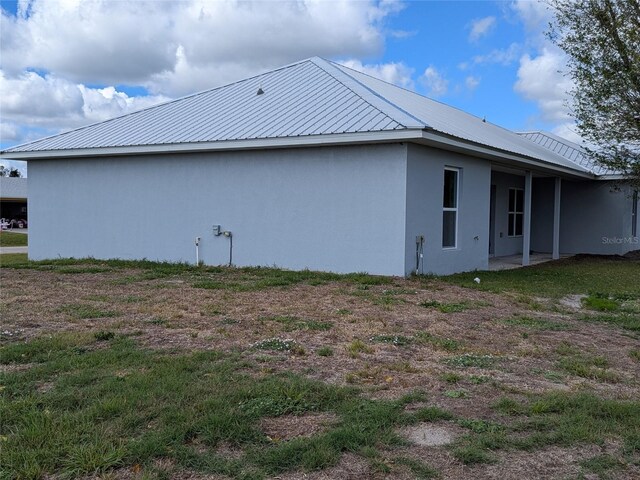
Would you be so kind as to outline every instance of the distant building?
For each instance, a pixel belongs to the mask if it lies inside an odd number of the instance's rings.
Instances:
[[[11,177],[0,177],[0,218],[4,219],[11,223],[13,219],[15,227],[19,221],[26,226],[28,219],[27,201],[28,197],[27,192],[27,178]]]
[[[530,252],[620,254],[638,248],[638,197],[616,172],[604,171],[557,138],[538,133],[520,135],[441,103],[335,63],[315,57],[247,79],[116,118],[5,150],[0,157],[29,161],[30,199],[30,258],[81,257],[165,260],[253,266],[257,265],[342,272],[406,275],[416,272],[443,274],[488,268],[489,258],[522,254],[522,264],[528,264]]]

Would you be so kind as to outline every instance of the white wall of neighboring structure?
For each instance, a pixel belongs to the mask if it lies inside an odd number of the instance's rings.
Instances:
[[[210,265],[227,264],[229,257],[229,238],[213,236],[212,225],[218,224],[233,234],[233,264],[239,266],[257,265],[342,272],[366,271],[373,274],[405,275],[406,146],[402,144],[383,145],[127,157],[34,161],[29,162],[30,200],[30,234],[29,257],[35,260],[59,257],[90,257],[195,262],[194,237],[201,237],[200,259]]]
[[[422,269],[424,273],[447,274],[463,271],[488,269],[489,213],[491,166],[487,161],[437,149],[410,144],[408,148],[407,179],[406,270],[408,274],[416,270],[416,235],[425,235],[424,254]],[[442,247],[444,171],[445,167],[459,168],[459,189],[457,247],[449,249]]]

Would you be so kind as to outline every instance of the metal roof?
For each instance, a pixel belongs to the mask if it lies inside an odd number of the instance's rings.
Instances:
[[[99,123],[8,149],[6,153],[17,152],[146,145],[172,144],[313,135],[390,130],[405,128],[401,118],[394,118],[363,98],[320,66],[315,59],[302,62],[231,84],[192,95]],[[259,95],[259,88],[265,93]]]
[[[15,199],[27,199],[27,179],[18,177],[0,177],[0,198]]]
[[[171,148],[181,145],[219,145],[223,143],[262,139],[295,141],[304,137],[321,139],[330,135],[343,135],[347,143],[350,134],[386,133],[416,131],[430,131],[503,152],[532,159],[583,174],[592,173],[589,169],[515,133],[457,109],[335,63],[315,57],[247,79],[57,135],[7,149],[1,154],[10,158],[12,153],[30,157],[29,153],[50,152],[56,154],[66,151],[148,146],[157,152],[159,147]]]
[[[520,135],[545,148],[564,157],[569,160],[589,170],[594,174],[599,176],[608,175],[615,175],[619,173],[597,163],[594,159],[589,157],[586,151],[579,145],[548,132],[538,131],[530,132],[519,132]]]
[[[344,66],[337,67],[360,82],[374,93],[384,98],[398,107],[407,111],[430,128],[438,132],[458,138],[505,151],[538,159],[569,168],[584,171],[588,170],[554,153],[550,155],[548,150],[523,138],[511,131],[491,123],[458,109],[354,70]]]

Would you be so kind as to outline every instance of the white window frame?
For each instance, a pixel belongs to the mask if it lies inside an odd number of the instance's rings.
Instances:
[[[507,204],[508,210],[508,224],[507,233],[508,238],[516,238],[523,237],[524,229],[524,189],[517,187],[509,187],[508,192]],[[518,235],[516,226],[517,224],[517,216],[521,214],[523,221],[523,233]],[[523,205],[520,205],[521,210],[518,210],[518,206],[517,202],[518,196],[517,191],[523,192]],[[511,190],[515,191],[514,196],[514,212],[509,207],[509,202],[511,195]],[[513,235],[509,235],[509,227],[513,227]],[[511,216],[511,215],[513,215],[513,220]]]
[[[442,246],[443,250],[453,250],[458,248],[459,219],[459,210],[460,188],[460,184],[461,168],[451,167],[445,167],[443,173],[443,199],[444,197],[444,189],[445,185],[444,182],[445,176],[444,172],[448,171],[452,171],[456,173],[455,196],[455,207],[444,207],[444,200],[443,203],[443,211],[442,220],[443,218]],[[444,246],[444,212],[455,212],[455,229],[454,231],[455,241],[453,246]]]

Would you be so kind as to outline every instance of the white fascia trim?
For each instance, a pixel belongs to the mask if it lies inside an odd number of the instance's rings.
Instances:
[[[497,163],[508,161],[505,165],[513,167],[515,163],[530,168],[587,179],[596,179],[595,175],[586,171],[577,170],[541,160],[536,159],[523,155],[515,153],[511,153],[486,146],[478,144],[443,136],[432,131],[423,131],[422,138],[424,143],[459,152],[470,153],[476,156],[491,160]]]
[[[355,133],[349,133],[277,138],[237,140],[209,142],[112,147],[20,152],[0,152],[0,158],[16,160],[27,160],[84,157],[139,155],[169,153],[188,153],[212,151],[246,150],[336,145],[351,144],[402,142],[421,139],[421,129],[403,129],[401,130]]]

